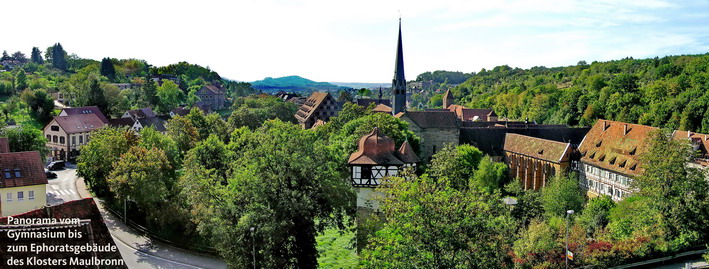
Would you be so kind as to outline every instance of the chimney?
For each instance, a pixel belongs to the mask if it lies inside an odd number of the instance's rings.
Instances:
[[[624,124],[624,135],[627,135],[628,131],[628,124]]]
[[[605,121],[603,121],[603,130],[605,131],[607,128],[607,122]]]

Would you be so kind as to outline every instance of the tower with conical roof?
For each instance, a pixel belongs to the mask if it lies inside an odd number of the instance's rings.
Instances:
[[[395,72],[392,84],[392,94],[393,98],[392,107],[392,114],[396,115],[397,114],[406,110],[406,82],[404,74],[404,64],[402,43],[401,24],[401,17],[399,20],[399,29],[397,49],[395,68]]]

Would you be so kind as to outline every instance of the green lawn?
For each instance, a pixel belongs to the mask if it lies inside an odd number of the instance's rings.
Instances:
[[[319,255],[318,261],[320,268],[358,268],[358,258],[355,247],[354,242],[355,233],[352,231],[341,231],[335,228],[328,229],[321,235],[316,238]]]
[[[25,104],[23,102],[23,106],[12,113],[11,113],[10,117],[15,120],[16,124],[20,126],[31,126],[40,130],[42,130],[44,126],[43,124],[29,114]]]

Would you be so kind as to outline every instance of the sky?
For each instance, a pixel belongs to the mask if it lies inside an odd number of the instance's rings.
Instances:
[[[161,66],[184,61],[209,67],[225,78],[242,81],[252,81],[270,77],[298,75],[317,81],[340,82],[390,82],[393,77],[398,21],[401,16],[406,78],[413,81],[419,73],[437,70],[475,72],[501,65],[524,68],[539,66],[549,67],[574,65],[580,61],[604,61],[632,57],[636,59],[670,55],[709,53],[709,0],[683,1],[648,0],[597,0],[577,1],[527,0],[521,1],[479,0],[369,0],[347,1],[323,0],[292,1],[288,0],[186,1],[129,0],[99,1],[13,0],[0,3],[3,24],[0,36],[0,50],[21,51],[29,57],[32,47],[46,48],[59,41],[69,54],[99,60],[104,57],[145,59],[150,65]]]

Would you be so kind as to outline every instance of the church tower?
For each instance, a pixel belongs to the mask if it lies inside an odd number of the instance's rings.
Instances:
[[[392,94],[393,98],[392,107],[392,114],[396,115],[400,112],[404,112],[406,109],[406,82],[404,74],[403,50],[402,47],[401,20],[399,18],[399,31],[397,49],[395,71],[394,78],[392,84]]]

